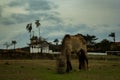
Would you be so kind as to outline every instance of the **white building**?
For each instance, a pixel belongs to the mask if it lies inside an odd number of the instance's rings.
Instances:
[[[52,51],[50,50],[49,49],[49,45],[47,41],[40,39],[39,40],[37,36],[33,36],[30,41],[30,45],[29,43],[30,47],[30,53],[50,53]]]

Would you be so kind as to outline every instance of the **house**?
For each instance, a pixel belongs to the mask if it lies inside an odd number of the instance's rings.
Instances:
[[[116,42],[114,43],[118,46],[120,46],[120,42]]]
[[[30,49],[30,53],[49,53],[53,51],[49,50],[49,43],[41,38],[40,39],[36,36],[32,36],[32,38],[30,40],[30,45],[29,43]]]

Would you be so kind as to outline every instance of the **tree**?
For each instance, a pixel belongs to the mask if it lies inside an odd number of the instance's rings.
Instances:
[[[115,33],[113,31],[110,35],[109,33],[109,37],[112,37],[114,42],[115,42]]]
[[[39,26],[41,25],[39,21],[40,20],[36,20],[35,22],[37,29],[38,27],[39,35],[39,40],[40,38],[40,27]]]
[[[120,45],[119,45],[116,43],[112,43],[111,46],[111,50],[114,51],[120,51]]]
[[[18,43],[14,40],[13,39],[12,43],[14,46],[14,51],[15,49],[15,45]]]
[[[31,35],[32,27],[32,23],[28,24],[27,24],[26,28],[27,30],[30,34],[30,38],[31,40]]]
[[[86,34],[88,35],[83,35],[83,36],[85,39],[87,43],[87,45],[93,45],[95,42],[95,40],[99,39],[95,37],[97,36]]]
[[[43,43],[42,42],[42,38],[40,36],[40,27],[39,26],[41,25],[39,21],[40,20],[36,20],[35,22],[36,26],[38,29],[39,34],[38,43],[40,44],[38,48],[38,49],[41,48],[41,52],[42,54]]]
[[[10,48],[11,44],[12,43],[4,42],[6,43],[2,44],[6,46],[6,48],[7,50],[9,46]]]
[[[110,50],[111,44],[111,42],[109,40],[105,39],[103,39],[100,43],[100,47],[102,52],[104,52]]]
[[[59,41],[58,39],[57,39],[56,39],[52,42],[56,43],[57,46]]]
[[[59,51],[59,44],[58,46],[59,40],[56,38],[53,42],[55,43],[54,47],[54,51]]]

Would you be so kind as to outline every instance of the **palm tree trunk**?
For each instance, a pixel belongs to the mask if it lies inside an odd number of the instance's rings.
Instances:
[[[15,44],[13,44],[14,46],[14,50],[13,50],[15,54]]]
[[[15,49],[15,43],[14,45],[14,51]]]
[[[38,27],[39,36],[39,40],[38,38],[39,41],[39,45],[40,43],[40,27]],[[37,53],[41,53],[40,49],[41,50],[40,44],[38,48],[39,52]]]
[[[39,42],[40,40],[40,27],[38,27],[39,35]]]
[[[115,44],[115,35],[113,38]]]
[[[30,33],[30,40],[31,38],[32,36],[30,31]]]

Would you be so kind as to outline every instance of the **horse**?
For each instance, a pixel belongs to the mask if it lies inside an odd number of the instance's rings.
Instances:
[[[84,70],[88,69],[88,65],[87,50],[86,41],[83,37],[82,34],[71,35],[67,34],[68,35],[65,35],[62,41],[61,53],[59,59],[60,61],[59,64],[62,64],[60,62],[63,62],[66,64],[62,66],[66,66],[66,72],[70,72],[72,70],[71,59],[71,55],[72,53],[76,53],[77,56],[79,61],[79,69],[86,69]],[[62,60],[64,61],[61,61]]]

